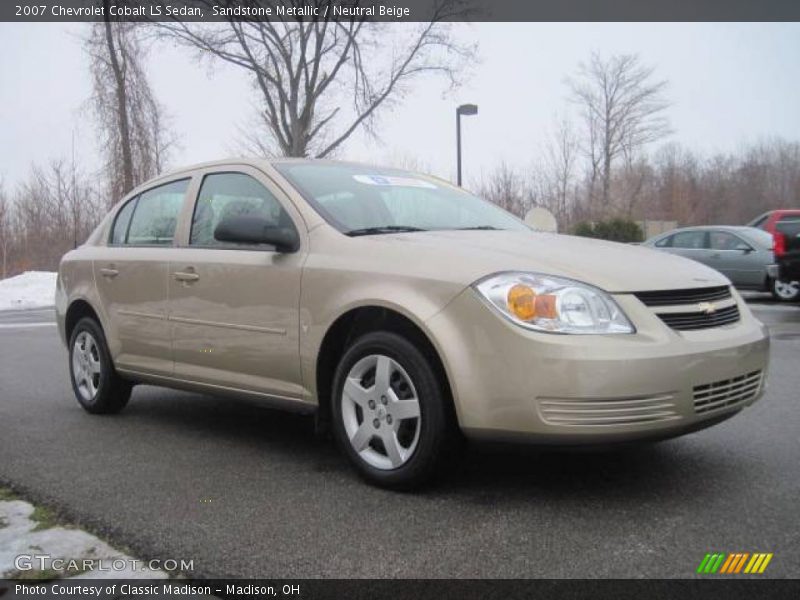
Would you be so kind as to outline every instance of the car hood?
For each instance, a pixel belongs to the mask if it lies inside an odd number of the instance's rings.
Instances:
[[[565,277],[585,282],[613,293],[706,287],[731,283],[723,274],[694,261],[645,247],[558,234],[516,231],[459,231],[451,230],[378,235],[351,239],[369,241],[382,260],[394,254],[395,266],[401,265],[419,275],[436,279],[447,279],[468,285],[485,276],[502,271],[529,271]]]

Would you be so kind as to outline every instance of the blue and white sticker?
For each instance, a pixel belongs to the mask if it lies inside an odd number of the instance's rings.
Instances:
[[[425,180],[411,177],[388,176],[378,175],[354,175],[353,178],[360,183],[370,185],[386,187],[410,187],[432,189],[437,189],[435,185]]]

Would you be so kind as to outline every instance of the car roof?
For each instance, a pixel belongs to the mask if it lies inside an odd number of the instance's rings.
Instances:
[[[278,157],[274,158],[252,157],[231,157],[193,164],[163,174],[157,179],[176,177],[197,170],[218,167],[222,167],[235,164],[257,167],[271,166],[283,164],[290,164],[345,165],[404,170],[396,167],[384,166],[356,161],[312,158]]]
[[[693,226],[678,228],[665,232],[653,237],[658,237],[670,234],[687,231],[695,231],[716,230],[746,233],[754,230],[761,231],[757,228],[748,226],[734,225],[704,225],[700,226]]]
[[[644,244],[650,243],[654,243],[677,233],[696,231],[720,231],[740,234],[753,241],[753,239],[763,241],[764,234],[771,235],[761,229],[748,226],[726,225],[705,225],[701,226],[694,226],[678,228],[655,235],[647,239]]]
[[[800,209],[794,208],[787,209],[777,209],[763,213],[768,215],[777,214],[800,214]]]
[[[198,170],[235,165],[243,165],[270,171],[274,170],[273,165],[287,164],[292,163],[344,165],[402,170],[395,167],[381,167],[377,165],[352,161],[344,161],[327,159],[305,158],[293,158],[283,157],[275,158],[253,157],[230,157],[221,159],[192,164],[168,171],[141,183],[128,193],[118,205],[124,204],[132,197],[149,189],[176,179],[188,177]]]

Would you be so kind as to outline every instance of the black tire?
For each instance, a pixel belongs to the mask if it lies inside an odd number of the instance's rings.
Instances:
[[[99,324],[93,318],[85,317],[80,320],[74,328],[70,337],[69,348],[69,367],[71,384],[77,400],[86,411],[93,414],[111,414],[120,412],[127,404],[132,390],[132,384],[121,377],[116,371],[110,356],[104,334]],[[85,343],[88,338],[81,334],[87,334],[93,341],[95,350],[91,352],[93,358],[99,362],[99,373],[92,380],[92,385],[96,387],[96,391],[91,398],[87,397],[91,390],[87,390],[86,385],[76,381],[76,360],[75,355],[79,338]],[[78,358],[77,363],[82,359]]]
[[[793,294],[789,294],[785,291],[779,292],[775,286],[787,283],[774,279],[770,281],[770,291],[774,299],[783,302],[791,302],[800,300],[800,284],[797,282],[793,282],[795,291]]]
[[[332,405],[333,432],[339,446],[361,476],[369,482],[382,487],[397,489],[412,489],[427,483],[455,455],[460,437],[448,406],[450,401],[429,360],[414,344],[398,334],[382,331],[366,333],[355,341],[345,352],[337,367],[333,382]],[[373,355],[387,356],[401,366],[412,382],[417,394],[420,416],[414,426],[419,427],[419,436],[412,454],[400,467],[388,469],[376,468],[361,457],[351,444],[346,430],[343,409],[344,385],[348,376],[359,361]]]

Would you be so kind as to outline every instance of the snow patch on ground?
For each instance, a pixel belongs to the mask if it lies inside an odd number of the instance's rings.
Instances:
[[[37,308],[54,306],[57,273],[53,272],[30,271],[0,281],[0,310]]]
[[[161,579],[167,578],[167,572],[148,568],[146,560],[133,563],[133,559],[110,546],[98,538],[84,531],[59,527],[36,530],[38,523],[30,519],[35,507],[24,501],[14,500],[12,501],[0,501],[0,578],[14,575],[19,571],[18,566],[28,566],[15,564],[17,556],[40,557],[47,556],[44,567],[48,570],[53,559],[68,561],[74,560],[81,564],[83,559],[90,560],[95,566],[94,570],[79,570],[73,573],[68,570],[62,573],[62,577],[73,579],[118,578],[138,578]],[[115,562],[126,568],[120,570],[113,570],[109,567]],[[37,569],[40,565],[38,557],[30,559]]]

